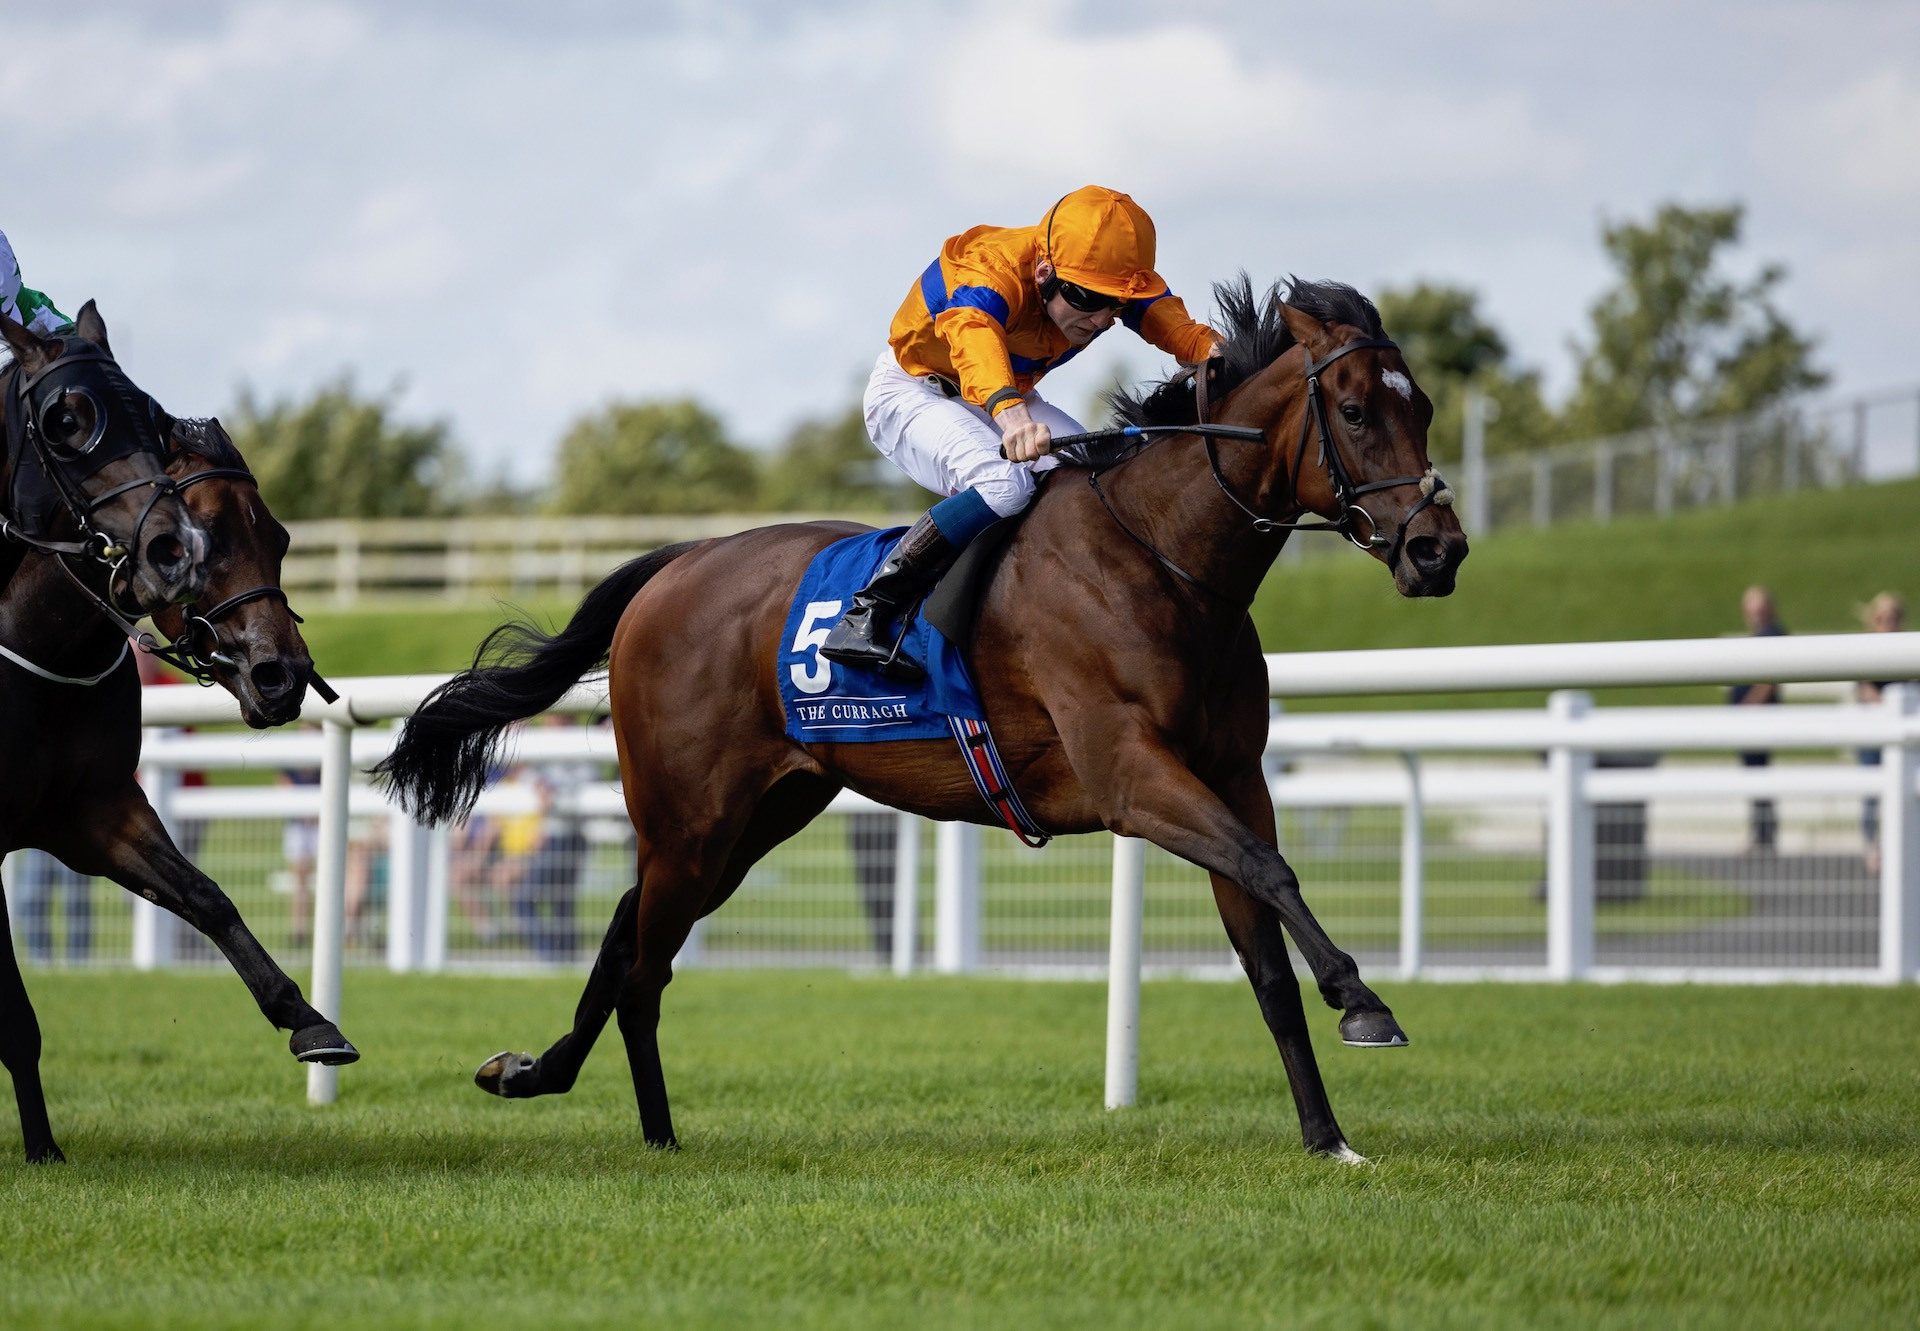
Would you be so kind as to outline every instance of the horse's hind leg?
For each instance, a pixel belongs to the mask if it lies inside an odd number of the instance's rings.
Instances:
[[[124,887],[177,914],[216,944],[243,980],[264,1015],[275,1027],[291,1031],[290,1049],[301,1062],[339,1064],[354,1062],[360,1055],[335,1026],[306,1001],[299,988],[258,941],[223,891],[179,852],[138,786],[130,786],[121,796],[119,809],[103,812],[96,825],[111,829],[86,851],[105,874]],[[71,861],[85,871],[93,866]]]
[[[537,1058],[525,1053],[504,1051],[487,1060],[475,1073],[475,1082],[481,1089],[506,1098],[526,1098],[569,1091],[616,1005],[623,980],[634,964],[635,924],[639,887],[629,888],[618,903],[576,1009],[572,1027]]]
[[[537,1058],[524,1053],[503,1052],[486,1061],[474,1076],[480,1088],[507,1098],[522,1098],[570,1091],[586,1059],[617,1005],[624,981],[637,962],[639,887],[634,887],[621,897],[576,1009],[573,1026]],[[812,822],[840,789],[836,784],[803,773],[787,776],[762,798],[732,851],[725,870],[704,903],[702,916],[719,908],[762,856]]]
[[[0,1061],[12,1078],[26,1159],[29,1163],[60,1162],[66,1159],[52,1136],[39,1071],[41,1035],[14,950],[4,903],[0,901]]]

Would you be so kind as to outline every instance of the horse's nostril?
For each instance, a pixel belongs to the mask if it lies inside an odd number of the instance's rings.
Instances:
[[[267,660],[254,665],[250,671],[251,680],[256,690],[263,698],[274,699],[284,695],[295,683],[295,675],[286,665],[277,660]]]
[[[172,533],[155,536],[149,543],[145,553],[148,565],[164,577],[175,577],[187,563],[187,552],[182,542]]]
[[[1446,560],[1446,552],[1441,542],[1436,538],[1428,536],[1419,536],[1408,541],[1407,550],[1408,556],[1415,566],[1424,571],[1432,571],[1444,567]]]

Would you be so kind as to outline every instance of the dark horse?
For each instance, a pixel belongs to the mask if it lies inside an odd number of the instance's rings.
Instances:
[[[1354,1159],[1327,1100],[1282,931],[1291,932],[1350,1045],[1405,1044],[1394,1016],[1316,921],[1276,844],[1274,815],[1260,763],[1266,735],[1267,671],[1247,610],[1288,532],[1315,513],[1381,558],[1404,596],[1448,595],[1467,545],[1426,455],[1431,409],[1366,299],[1346,286],[1299,282],[1257,304],[1245,280],[1219,290],[1230,347],[1210,386],[1218,422],[1258,428],[1263,443],[1162,440],[1101,471],[1057,473],[1013,537],[981,606],[970,655],[1008,771],[1033,816],[1053,832],[1111,831],[1148,840],[1209,871],[1218,909],[1284,1060],[1309,1150]],[[724,903],[756,861],[815,818],[842,786],[927,817],[993,824],[952,745],[931,741],[805,746],[786,737],[774,669],[789,601],[809,559],[858,527],[810,522],[664,548],[625,565],[589,593],[566,628],[551,637],[512,623],[491,634],[475,667],[445,684],[413,718],[381,772],[417,813],[438,820],[468,812],[506,725],[546,708],[582,675],[607,658],[623,788],[638,842],[637,885],[620,901],[569,1030],[541,1056],[498,1054],[475,1077],[484,1090],[513,1098],[568,1091],[608,1016],[618,1013],[646,1142],[676,1144],[656,1040],[661,994],[692,924]],[[1196,421],[1192,383],[1174,381],[1128,407],[1133,420]]]
[[[205,581],[206,535],[189,517],[165,471],[157,405],[125,377],[108,350],[104,324],[91,299],[80,310],[72,337],[42,337],[0,315],[0,333],[14,358],[0,374],[5,445],[0,471],[0,582],[3,586],[28,548],[106,566],[105,596],[137,616],[198,595]]]
[[[81,574],[84,590],[60,564],[61,554],[31,550],[0,593],[0,642],[12,655],[0,662],[0,751],[10,778],[0,785],[0,853],[29,846],[51,852],[80,873],[105,876],[186,919],[215,943],[235,966],[270,1022],[292,1032],[291,1051],[304,1062],[340,1063],[359,1056],[334,1025],[315,1010],[243,923],[229,898],[178,851],[135,779],[141,740],[140,681],[127,652],[127,623],[110,604],[107,569]],[[163,607],[153,618],[184,665],[233,692],[249,725],[259,728],[282,724],[298,716],[313,665],[277,580],[289,537],[262,500],[239,452],[214,422],[174,421],[160,414],[156,431],[166,442],[164,474],[210,548],[203,591],[192,604]],[[39,1075],[40,1031],[0,912],[0,1060],[12,1077],[28,1161],[64,1159],[52,1135]],[[105,349],[104,328],[94,328],[87,340]]]

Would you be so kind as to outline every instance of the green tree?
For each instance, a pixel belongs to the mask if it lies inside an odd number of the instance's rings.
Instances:
[[[871,444],[858,403],[834,418],[804,422],[794,429],[765,468],[761,492],[762,506],[771,511],[810,511],[840,513],[897,513],[930,503],[934,499],[884,459]]]
[[[691,398],[633,403],[614,403],[575,422],[560,442],[553,485],[547,506],[553,512],[572,514],[708,513],[749,509],[755,505],[759,478],[755,456],[728,440],[722,422],[712,413]]]
[[[1376,300],[1385,328],[1398,344],[1416,380],[1434,403],[1435,413],[1429,432],[1429,453],[1439,463],[1460,458],[1466,394],[1471,387],[1484,392],[1496,407],[1486,436],[1489,453],[1536,448],[1549,439],[1555,424],[1542,396],[1537,372],[1514,365],[1505,336],[1481,314],[1478,293],[1449,284],[1422,282],[1409,287],[1384,289]]]
[[[345,372],[303,401],[284,399],[265,406],[244,386],[226,424],[260,483],[263,494],[281,519],[432,516],[454,511],[460,498],[458,462],[447,423],[407,424],[393,418],[398,387],[379,397],[362,396]]]
[[[1770,262],[1746,281],[1725,272],[1724,252],[1739,241],[1743,216],[1741,205],[1693,209],[1668,203],[1648,223],[1622,222],[1603,228],[1603,244],[1618,279],[1591,307],[1589,339],[1574,346],[1580,361],[1577,385],[1563,415],[1562,430],[1569,436],[1604,435],[1706,417],[1754,411],[1825,383],[1828,375],[1812,363],[1813,340],[1792,327],[1772,301],[1786,270]]]

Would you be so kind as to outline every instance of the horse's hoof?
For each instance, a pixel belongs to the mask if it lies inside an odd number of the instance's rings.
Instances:
[[[66,1162],[66,1157],[56,1144],[49,1142],[42,1148],[29,1148],[26,1152],[26,1161],[30,1164],[60,1164]]]
[[[501,1051],[484,1062],[474,1075],[474,1082],[482,1090],[503,1098],[529,1098],[540,1093],[537,1083],[537,1061],[532,1055],[523,1052]]]
[[[1342,1041],[1349,1046],[1369,1048],[1402,1047],[1409,1043],[1408,1038],[1390,1012],[1384,1010],[1348,1012],[1341,1020],[1339,1028]]]
[[[1373,1161],[1353,1150],[1343,1139],[1328,1148],[1314,1150],[1312,1154],[1331,1161],[1352,1166],[1372,1165]]]
[[[355,1062],[360,1058],[359,1051],[347,1040],[333,1023],[324,1022],[293,1032],[289,1042],[290,1049],[298,1061],[311,1064],[343,1065]]]
[[[675,1137],[669,1137],[663,1140],[647,1140],[645,1144],[649,1150],[667,1153],[678,1153],[682,1148]]]

